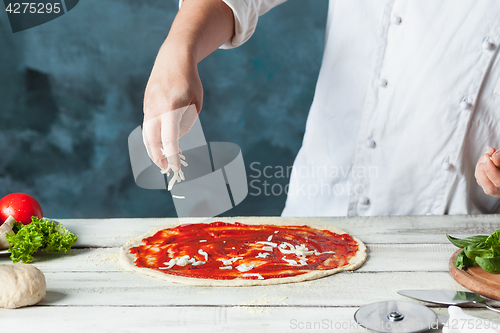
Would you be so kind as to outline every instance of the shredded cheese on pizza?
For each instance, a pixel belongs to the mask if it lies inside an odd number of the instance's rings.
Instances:
[[[348,234],[336,234],[327,230],[320,230],[304,226],[247,225],[238,223],[213,222],[181,225],[175,228],[161,230],[152,236],[144,239],[141,245],[130,248],[129,252],[135,256],[135,266],[154,269],[167,274],[205,279],[221,279],[225,280],[238,279],[263,279],[287,277],[299,275],[315,270],[330,270],[347,265],[358,249],[358,243]]]

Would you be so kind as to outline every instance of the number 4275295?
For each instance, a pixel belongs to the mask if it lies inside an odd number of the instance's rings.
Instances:
[[[6,9],[6,12],[13,14],[29,13],[34,14],[43,14],[48,13],[46,14],[54,13],[56,14],[61,12],[61,4],[59,3],[9,3]]]

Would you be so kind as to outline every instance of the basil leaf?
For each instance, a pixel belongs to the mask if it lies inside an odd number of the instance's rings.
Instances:
[[[500,256],[495,257],[491,258],[476,257],[476,261],[478,265],[486,271],[493,274],[500,274]]]
[[[463,269],[464,263],[463,265],[464,256],[465,258],[464,250],[462,250],[457,256],[455,259],[454,264],[454,266],[458,269]]]
[[[500,256],[500,245],[492,245],[491,248],[492,252],[494,257]]]
[[[486,240],[485,242],[490,246],[500,245],[500,230],[497,230],[491,234]]]
[[[479,243],[467,245],[464,249],[465,255],[469,258],[473,260],[477,257],[486,257],[490,256],[493,257],[492,252],[489,248],[487,244],[485,242],[481,242]]]
[[[465,248],[466,246],[482,242],[485,242],[488,237],[489,236],[481,235],[473,236],[461,239],[456,238],[448,235],[449,234],[445,234],[450,242],[457,247],[461,248]]]
[[[454,266],[459,269],[463,269],[464,266],[474,266],[478,264],[473,260],[469,259],[465,254],[464,250],[462,250],[457,256],[454,262]]]
[[[472,302],[477,300],[478,295],[468,292],[457,291],[455,296],[453,297],[453,301],[467,301]]]

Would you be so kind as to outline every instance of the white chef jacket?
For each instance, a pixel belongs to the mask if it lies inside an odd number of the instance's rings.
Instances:
[[[282,216],[343,216],[493,213],[500,211],[499,199],[486,195],[476,182],[474,174],[476,162],[489,145],[500,148],[500,31],[500,0],[405,0],[330,0],[327,23],[325,49],[314,98],[309,114],[302,146],[294,163],[286,205]],[[249,39],[254,31],[259,16],[284,0],[224,0],[234,11],[236,35],[221,48],[237,47]],[[303,4],[311,6],[317,2],[310,0]]]

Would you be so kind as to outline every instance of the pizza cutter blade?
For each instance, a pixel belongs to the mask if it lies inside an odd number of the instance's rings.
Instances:
[[[357,310],[354,316],[355,321],[362,327],[372,331],[384,333],[388,332],[411,333],[422,332],[438,326],[438,319],[436,314],[428,308],[420,304],[410,302],[396,301],[384,301],[373,303],[363,306]]]

